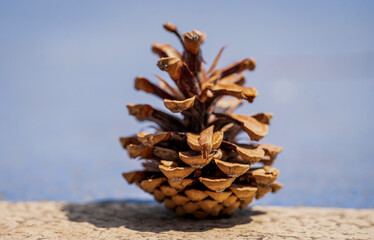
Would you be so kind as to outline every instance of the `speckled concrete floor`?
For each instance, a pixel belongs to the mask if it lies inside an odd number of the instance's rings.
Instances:
[[[72,204],[49,202],[22,202],[18,203],[0,202],[0,239],[203,239],[234,239],[368,239],[374,239],[374,209],[340,209],[296,207],[292,208],[276,207],[255,207],[238,212],[231,218],[199,220],[179,217],[168,211],[159,205],[132,203],[87,204]]]

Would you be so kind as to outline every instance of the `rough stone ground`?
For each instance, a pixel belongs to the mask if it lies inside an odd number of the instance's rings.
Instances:
[[[88,204],[72,204],[49,202],[22,202],[18,203],[0,202],[0,239],[120,239],[234,239],[368,239],[374,239],[374,209],[359,210],[355,209],[341,209],[294,207],[290,208],[280,207],[255,207],[238,212],[231,218],[199,220],[179,217],[166,210],[160,205],[137,203],[110,203]]]

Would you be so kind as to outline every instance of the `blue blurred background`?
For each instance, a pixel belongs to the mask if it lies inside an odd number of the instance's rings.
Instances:
[[[251,57],[257,59],[258,67],[254,72],[247,73],[247,85],[258,89],[259,95],[253,103],[242,106],[238,112],[247,113],[266,111],[275,113],[269,134],[263,141],[283,146],[284,150],[279,156],[275,165],[281,172],[279,179],[286,187],[275,195],[269,195],[254,204],[293,206],[299,205],[366,208],[374,206],[374,129],[373,125],[374,109],[374,1],[132,1],[1,1],[0,3],[0,199],[14,201],[37,200],[64,200],[80,202],[102,199],[152,199],[135,186],[128,186],[121,176],[121,172],[140,168],[139,162],[130,159],[117,141],[119,137],[135,133],[150,123],[139,123],[128,115],[125,107],[126,103],[150,103],[161,108],[163,104],[156,98],[133,89],[133,79],[139,75],[155,80],[154,73],[167,78],[156,66],[157,57],[150,52],[151,41],[170,43],[181,49],[176,38],[163,30],[162,23],[169,21],[175,23],[182,32],[198,29],[207,33],[207,41],[202,48],[208,67],[221,47],[227,45],[220,62],[220,67],[242,58]]]

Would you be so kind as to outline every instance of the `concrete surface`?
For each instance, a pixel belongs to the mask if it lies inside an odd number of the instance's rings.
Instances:
[[[165,209],[160,205],[140,203],[108,203],[76,204],[49,202],[21,202],[17,203],[5,202],[0,202],[0,239],[128,239],[240,239],[374,239],[374,209],[343,209],[300,207],[253,207],[239,212],[231,218],[199,220],[178,217]]]

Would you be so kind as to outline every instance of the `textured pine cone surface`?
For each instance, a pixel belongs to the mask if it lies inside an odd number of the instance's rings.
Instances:
[[[176,86],[175,88],[158,76],[159,83],[155,84],[142,77],[135,78],[135,88],[155,95],[163,100],[167,111],[158,110],[147,104],[127,104],[128,112],[140,121],[153,121],[157,126],[152,133],[140,132],[136,135],[120,138],[121,145],[128,151],[130,157],[143,160],[144,170],[122,173],[129,184],[135,184],[145,191],[153,195],[158,202],[163,202],[166,208],[174,211],[179,215],[192,215],[198,218],[225,216],[231,216],[238,208],[243,209],[251,203],[254,198],[258,199],[270,192],[277,192],[283,185],[275,181],[279,173],[277,169],[270,167],[282,148],[271,144],[257,143],[268,134],[268,126],[272,117],[272,113],[259,113],[248,116],[232,113],[244,100],[252,103],[257,94],[256,89],[243,86],[245,82],[244,70],[254,70],[256,62],[249,58],[234,63],[222,69],[215,69],[223,49],[218,54],[209,70],[204,69],[200,46],[206,39],[205,33],[194,30],[181,35],[173,24],[165,23],[164,28],[178,37],[185,51],[181,54],[168,44],[152,43],[152,51],[160,57],[157,66],[168,73]],[[243,131],[249,136],[247,143],[239,143],[235,137]],[[181,113],[183,119],[177,117],[170,113]]]

